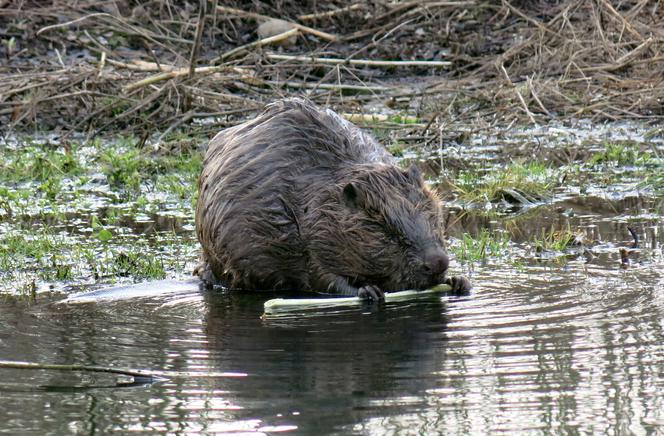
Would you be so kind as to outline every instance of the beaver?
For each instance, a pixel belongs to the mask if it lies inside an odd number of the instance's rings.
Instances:
[[[470,290],[470,283],[465,277],[446,277],[449,261],[443,240],[441,201],[425,184],[417,166],[406,169],[399,168],[391,154],[371,136],[329,109],[321,109],[306,99],[292,98],[271,103],[257,118],[220,132],[209,143],[199,181],[199,195],[195,218],[198,239],[202,247],[202,262],[195,272],[205,282],[238,289],[307,290],[327,291],[347,296],[357,296],[369,300],[382,300],[384,291],[425,288],[442,283],[448,283],[456,293]]]

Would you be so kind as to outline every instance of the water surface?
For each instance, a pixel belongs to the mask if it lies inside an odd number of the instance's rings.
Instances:
[[[662,255],[653,264],[621,270],[619,259],[606,254],[595,266],[573,261],[563,267],[531,266],[516,274],[512,269],[493,266],[474,271],[475,291],[468,297],[439,296],[392,304],[261,317],[263,302],[274,295],[242,293],[200,292],[95,304],[61,305],[38,301],[28,307],[5,301],[0,305],[0,355],[15,360],[88,364],[145,369],[164,374],[164,379],[151,384],[129,385],[130,379],[103,374],[3,369],[1,421],[5,433],[66,434],[125,433],[137,430],[153,432],[295,432],[305,434],[381,434],[393,430],[398,433],[483,434],[494,432],[578,432],[600,434],[654,434],[664,430],[664,280]]]

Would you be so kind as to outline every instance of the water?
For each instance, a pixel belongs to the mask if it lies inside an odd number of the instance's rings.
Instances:
[[[507,267],[480,266],[472,276],[477,289],[467,297],[438,296],[393,304],[299,313],[261,318],[263,301],[275,295],[200,291],[95,304],[65,305],[43,300],[29,306],[4,301],[0,306],[0,356],[22,361],[89,364],[152,370],[165,378],[152,384],[125,384],[131,379],[106,374],[4,369],[0,389],[4,398],[0,410],[1,430],[8,434],[105,434],[137,431],[183,433],[293,432],[300,434],[443,434],[534,433],[653,434],[664,432],[664,263],[661,256],[650,264],[621,270],[618,257],[606,254],[590,266],[578,260],[561,267],[530,266],[519,272]]]

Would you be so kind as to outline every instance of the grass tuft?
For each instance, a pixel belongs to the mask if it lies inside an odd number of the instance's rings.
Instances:
[[[557,185],[558,173],[540,163],[535,162],[526,164],[520,163],[513,163],[502,170],[494,170],[486,175],[481,176],[474,172],[466,171],[461,171],[453,185],[457,190],[459,197],[462,201],[471,202],[489,201],[493,202],[508,198],[512,201],[514,196],[522,197],[529,201],[535,201],[550,194],[552,189]]]
[[[509,237],[504,233],[498,233],[487,229],[483,229],[475,238],[467,233],[463,234],[460,240],[460,244],[452,247],[451,250],[454,254],[457,260],[461,261],[476,262],[485,260],[489,257],[501,257],[509,247]]]
[[[648,152],[642,152],[638,144],[630,142],[605,143],[605,150],[594,154],[590,159],[589,163],[592,165],[599,165],[606,164],[620,166],[642,166],[648,164],[653,156]]]

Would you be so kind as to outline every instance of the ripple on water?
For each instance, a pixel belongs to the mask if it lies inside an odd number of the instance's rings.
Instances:
[[[426,399],[440,414],[443,409],[452,415],[447,423],[478,430],[490,428],[494,431],[554,430],[561,426],[592,432],[619,431],[616,422],[628,421],[636,409],[643,416],[661,416],[662,398],[657,389],[662,387],[664,352],[661,287],[652,286],[652,277],[642,281],[651,285],[640,285],[639,272],[611,271],[585,268],[577,272],[578,281],[571,287],[569,271],[541,270],[534,268],[520,275],[508,270],[479,271],[474,280],[483,284],[472,298],[449,298],[447,304],[448,322],[443,335],[449,347],[441,368],[435,372],[436,387],[427,389]],[[646,421],[633,424],[632,431],[645,432]],[[460,405],[472,415],[456,416]]]

